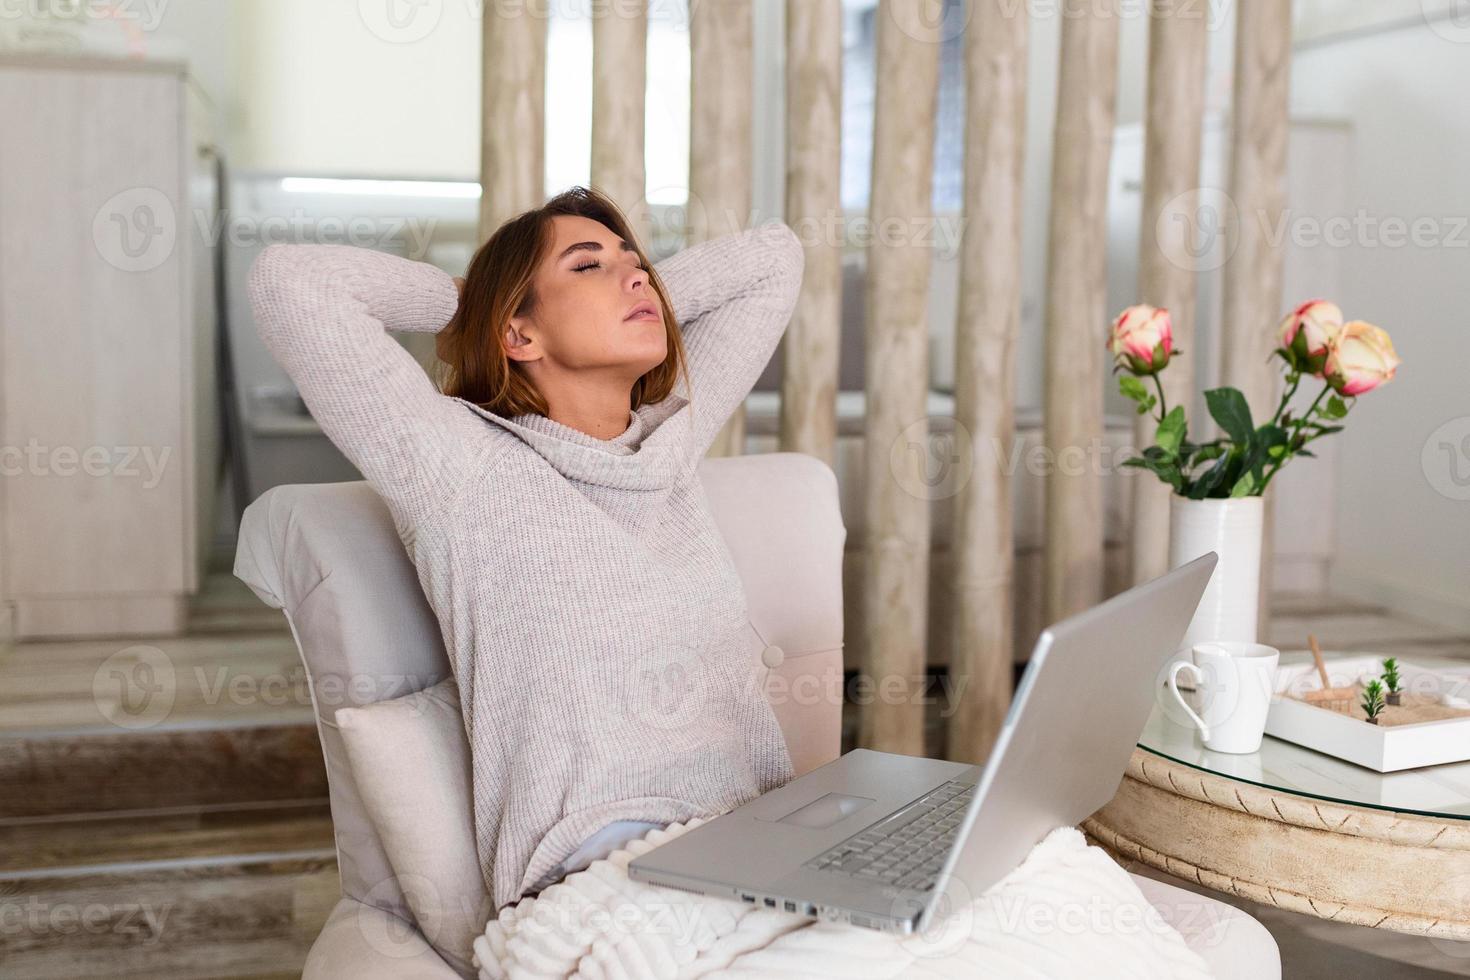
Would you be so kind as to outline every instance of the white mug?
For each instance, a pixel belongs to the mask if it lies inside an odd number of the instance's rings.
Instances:
[[[1169,669],[1168,686],[1188,716],[1200,730],[1205,747],[1215,751],[1241,754],[1254,752],[1260,747],[1273,690],[1279,652],[1276,648],[1260,643],[1221,640],[1195,643],[1191,649],[1192,661],[1180,660]],[[1177,677],[1182,670],[1193,674],[1200,703],[1199,714],[1188,704],[1177,686]]]

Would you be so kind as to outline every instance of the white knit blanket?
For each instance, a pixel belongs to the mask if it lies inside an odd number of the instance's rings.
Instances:
[[[1205,963],[1144,898],[1128,873],[1071,827],[1055,829],[1009,876],[922,933],[900,937],[850,925],[827,922],[723,898],[711,898],[631,881],[625,871],[630,860],[706,821],[697,819],[653,831],[535,895],[503,909],[473,944],[480,980],[529,980],[533,978],[586,978],[590,980],[682,980],[686,978],[767,980],[827,978],[1005,978],[1009,980],[1092,978],[1200,980],[1211,976]]]

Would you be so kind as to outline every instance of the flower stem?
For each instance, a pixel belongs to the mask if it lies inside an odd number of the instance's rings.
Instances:
[[[1163,387],[1159,376],[1159,372],[1155,371],[1151,376],[1154,381],[1158,394],[1160,413],[1159,420],[1161,424],[1167,415],[1167,406]]]
[[[1295,453],[1292,444],[1310,419],[1324,395],[1332,390],[1330,385],[1325,385],[1314,400],[1308,410],[1291,423],[1291,431],[1286,443],[1287,450],[1264,475],[1260,491],[1262,493],[1272,477]],[[1314,439],[1320,437],[1321,432],[1303,439],[1301,448]],[[1294,393],[1296,386],[1295,382],[1291,388]],[[1282,410],[1278,407],[1277,414]],[[1285,398],[1282,403],[1284,407]]]

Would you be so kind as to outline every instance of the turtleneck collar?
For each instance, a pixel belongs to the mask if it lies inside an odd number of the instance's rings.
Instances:
[[[689,429],[687,412],[681,420],[668,421],[689,403],[686,397],[673,392],[664,399],[631,412],[628,429],[611,439],[600,439],[539,414],[526,413],[506,418],[461,398],[454,398],[482,417],[514,433],[566,478],[589,484],[627,490],[653,490],[669,488],[688,466],[687,456]]]

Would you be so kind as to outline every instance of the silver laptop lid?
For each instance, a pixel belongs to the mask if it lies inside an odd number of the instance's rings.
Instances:
[[[965,906],[1025,859],[1031,848],[1055,827],[1076,825],[1112,799],[1153,704],[1163,670],[1179,646],[1218,560],[1213,550],[1150,581],[1134,587],[1046,629],[1039,638],[957,837],[963,845],[950,855],[916,926],[923,931],[933,919]]]

